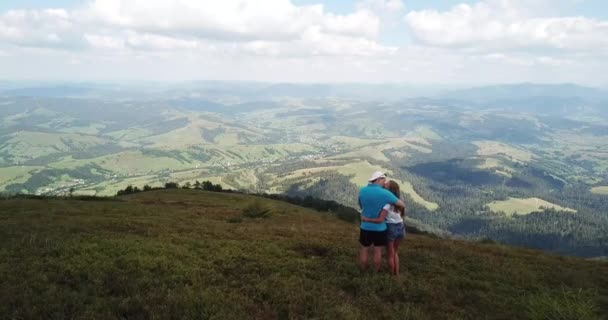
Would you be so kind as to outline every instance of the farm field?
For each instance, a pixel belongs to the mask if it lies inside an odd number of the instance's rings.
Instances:
[[[0,191],[3,191],[5,186],[14,183],[22,183],[27,181],[30,177],[32,172],[42,169],[44,167],[34,166],[18,166],[14,167],[0,167],[0,178],[1,176],[0,185]]]
[[[594,187],[590,190],[594,193],[604,195],[608,195],[608,186],[596,186],[598,187]]]
[[[478,155],[483,156],[490,156],[503,155],[508,157],[513,160],[525,163],[531,161],[533,156],[532,154],[524,150],[518,149],[508,145],[507,144],[494,141],[475,141],[474,144],[479,147]]]
[[[503,201],[497,201],[487,204],[491,211],[496,212],[503,212],[509,216],[514,214],[523,215],[529,214],[535,212],[540,212],[543,208],[554,209],[558,211],[563,211],[571,213],[576,213],[575,209],[565,208],[538,198],[510,198]]]

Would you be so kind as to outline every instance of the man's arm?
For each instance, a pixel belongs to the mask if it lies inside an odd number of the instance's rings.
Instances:
[[[387,190],[385,190],[385,203],[393,204],[395,206],[399,208],[404,209],[405,207],[405,203],[389,191]]]
[[[387,203],[393,204],[398,212],[404,214],[405,210],[405,205],[404,201],[400,199],[390,192],[387,191],[387,197],[388,195]]]
[[[398,201],[394,203],[395,206],[400,208],[404,210],[405,210],[405,204],[403,200],[398,199]]]
[[[386,218],[388,211],[383,209],[380,213],[380,215],[376,218],[368,218],[362,215],[361,216],[361,220],[365,222],[376,223],[382,223]]]

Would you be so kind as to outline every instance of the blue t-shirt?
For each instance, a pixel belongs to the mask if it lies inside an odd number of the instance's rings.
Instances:
[[[368,186],[361,188],[359,192],[359,204],[362,209],[362,215],[368,218],[377,218],[385,205],[388,204],[395,204],[399,199],[389,191],[376,184],[368,184]],[[379,223],[361,222],[360,229],[371,231],[383,231],[387,229],[386,222]]]

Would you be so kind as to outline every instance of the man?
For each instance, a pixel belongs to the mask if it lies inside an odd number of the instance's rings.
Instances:
[[[377,218],[386,204],[391,204],[404,209],[405,203],[383,187],[386,181],[386,176],[383,172],[375,171],[368,181],[370,183],[365,187],[361,188],[359,194],[359,205],[362,210],[361,215],[368,218]],[[359,256],[359,265],[362,272],[366,270],[369,250],[373,244],[373,255],[374,269],[378,272],[381,268],[382,250],[387,244],[387,226],[385,221],[379,223],[361,222],[360,229],[360,236],[359,241],[361,245]]]

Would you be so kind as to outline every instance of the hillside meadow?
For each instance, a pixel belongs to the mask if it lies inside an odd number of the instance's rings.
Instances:
[[[385,273],[360,273],[356,265],[358,226],[338,219],[332,213],[314,211],[285,203],[251,196],[226,193],[210,193],[197,190],[161,190],[114,198],[33,199],[15,198],[0,200],[0,318],[9,319],[604,319],[608,313],[608,263],[546,254],[537,251],[498,245],[491,242],[476,242],[442,239],[426,235],[408,234],[401,253],[402,277],[394,278]]]
[[[593,187],[591,191],[596,194],[604,195],[608,195],[608,186],[596,186],[598,187]]]
[[[496,212],[503,212],[507,215],[510,216],[514,214],[524,215],[536,212],[541,212],[544,208],[571,213],[576,213],[576,210],[569,208],[565,208],[538,198],[528,198],[524,199],[520,198],[513,198],[511,197],[503,201],[494,201],[488,205],[491,211]]]

